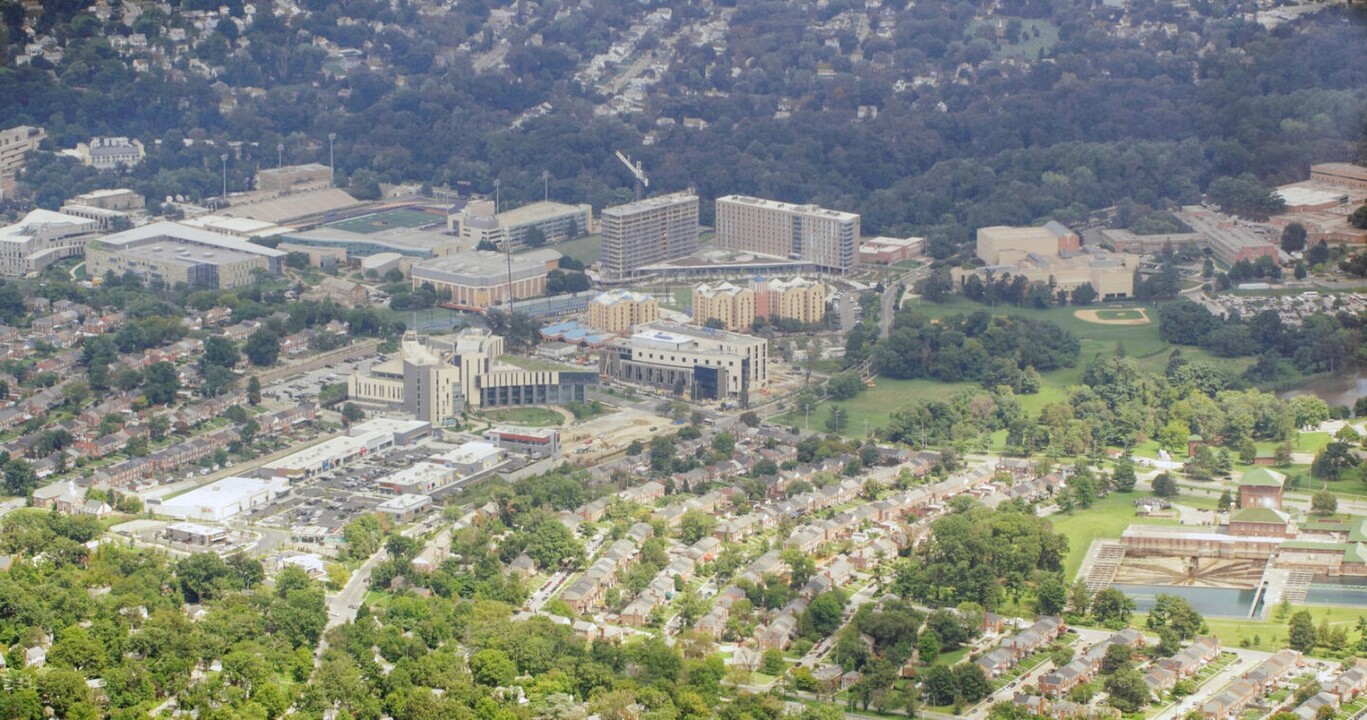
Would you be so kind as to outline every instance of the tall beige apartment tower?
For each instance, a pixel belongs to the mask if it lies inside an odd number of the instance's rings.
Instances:
[[[629,278],[637,274],[641,267],[689,256],[698,250],[699,198],[693,193],[674,193],[607,208],[601,212],[601,267],[604,278],[610,280]]]
[[[716,200],[716,232],[720,247],[809,262],[821,269],[843,272],[855,266],[860,238],[860,215],[827,209],[811,205],[798,205],[744,196],[730,195]]]

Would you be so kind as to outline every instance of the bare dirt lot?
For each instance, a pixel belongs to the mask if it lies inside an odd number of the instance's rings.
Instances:
[[[1145,310],[1141,309],[1108,310],[1102,309],[1091,309],[1077,310],[1073,313],[1078,319],[1088,322],[1106,325],[1147,325],[1151,322]]]

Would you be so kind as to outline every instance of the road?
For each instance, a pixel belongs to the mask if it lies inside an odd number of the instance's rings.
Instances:
[[[328,619],[323,634],[315,651],[315,668],[321,663],[321,659],[327,647],[327,631],[352,619],[368,588],[370,574],[375,566],[387,559],[387,553],[382,547],[361,565],[352,575],[343,589],[327,599]]]
[[[887,282],[881,298],[879,323],[880,327],[880,337],[886,337],[890,331],[897,307],[893,306],[899,296],[898,288],[904,286],[910,292],[916,283],[930,274],[930,266],[923,266],[912,270],[898,278]]]
[[[530,595],[526,604],[527,609],[534,613],[539,612],[546,603],[560,591],[560,589],[578,572],[570,570],[559,570],[551,575],[544,584]],[[607,537],[607,530],[601,530],[585,544],[585,556],[590,562]]]

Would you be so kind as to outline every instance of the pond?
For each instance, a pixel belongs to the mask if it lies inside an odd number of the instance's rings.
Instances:
[[[1306,600],[1306,604],[1319,605],[1331,605],[1357,607],[1367,607],[1367,579],[1361,578],[1316,576],[1312,580]]]
[[[1306,381],[1294,388],[1278,392],[1277,397],[1286,398],[1309,394],[1318,396],[1331,406],[1344,406],[1353,407],[1358,398],[1367,396],[1367,371],[1358,370],[1350,373],[1344,373],[1333,376],[1320,376]]]

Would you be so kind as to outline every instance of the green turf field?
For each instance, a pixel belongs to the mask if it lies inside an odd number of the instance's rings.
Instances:
[[[364,234],[371,234],[397,228],[413,228],[444,222],[440,216],[414,209],[400,208],[331,223],[327,226],[341,230]]]

